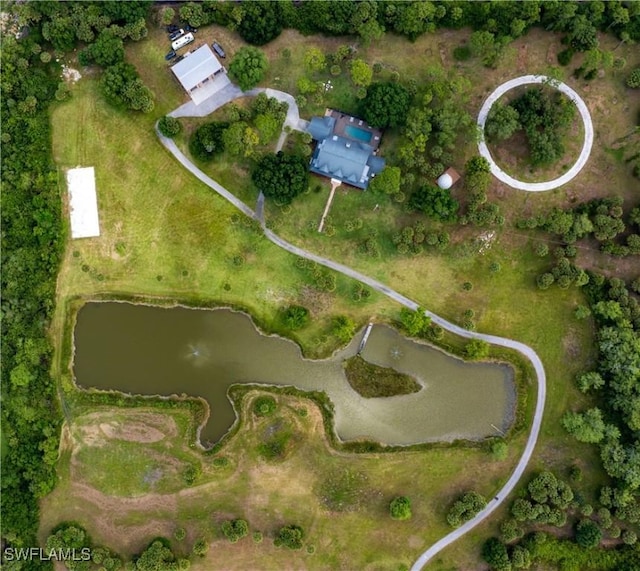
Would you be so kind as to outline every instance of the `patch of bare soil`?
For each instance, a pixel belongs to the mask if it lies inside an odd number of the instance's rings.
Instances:
[[[141,422],[129,422],[125,424],[114,422],[102,423],[99,426],[100,430],[109,438],[123,440],[133,442],[148,443],[160,441],[165,438],[165,434],[158,429],[148,426]]]
[[[167,437],[177,437],[177,426],[172,416],[155,412],[139,411],[123,411],[118,409],[118,419],[114,419],[112,411],[107,412],[99,411],[84,415],[78,419],[77,427],[94,430],[98,428],[105,437],[110,438],[144,443],[155,442]]]

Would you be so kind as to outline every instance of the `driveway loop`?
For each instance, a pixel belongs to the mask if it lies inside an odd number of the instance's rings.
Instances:
[[[526,191],[535,192],[552,190],[565,184],[574,178],[585,165],[590,155],[594,137],[593,125],[589,111],[583,99],[569,86],[552,78],[542,75],[526,75],[508,81],[504,83],[491,93],[484,103],[479,113],[477,123],[483,135],[478,144],[479,154],[488,160],[492,174],[501,181],[513,188]],[[584,142],[579,157],[572,167],[561,176],[551,181],[535,183],[523,182],[512,177],[500,168],[495,162],[486,144],[484,136],[484,128],[490,109],[501,96],[516,87],[530,84],[548,84],[569,97],[576,106],[582,118],[584,126]]]

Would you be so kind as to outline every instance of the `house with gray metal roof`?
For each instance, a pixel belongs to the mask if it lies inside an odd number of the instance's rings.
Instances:
[[[375,154],[380,143],[381,131],[369,126],[362,120],[337,111],[328,109],[324,117],[313,117],[310,122],[307,131],[317,143],[310,164],[310,171],[320,175],[339,180],[346,184],[366,190],[371,179],[385,167],[385,160]]]
[[[173,73],[193,101],[197,105],[228,84],[229,80],[226,76],[224,67],[220,63],[209,46],[205,44],[192,52],[185,55],[182,60],[171,67]]]

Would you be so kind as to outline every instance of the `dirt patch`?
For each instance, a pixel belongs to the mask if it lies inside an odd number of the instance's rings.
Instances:
[[[523,44],[519,47],[518,54],[518,71],[521,73],[525,73],[527,69],[527,65],[528,61],[527,57],[528,49],[528,44]]]
[[[130,422],[124,423],[113,422],[109,423],[101,423],[99,426],[100,429],[107,438],[114,439],[124,440],[132,442],[148,443],[160,441],[165,438],[165,434],[161,431],[153,427],[151,427],[141,422]]]
[[[174,418],[170,415],[137,410],[125,411],[118,409],[106,412],[100,411],[80,416],[74,425],[84,429],[90,427],[100,428],[105,437],[138,442],[154,442],[166,437],[175,437],[179,432]]]

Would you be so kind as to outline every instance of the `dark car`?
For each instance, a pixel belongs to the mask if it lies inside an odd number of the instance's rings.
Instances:
[[[188,32],[195,33],[198,31],[197,28],[195,28],[187,24],[186,26],[185,24],[185,30]]]
[[[169,35],[169,39],[172,41],[173,41],[184,35],[185,31],[182,29],[178,29]]]
[[[179,28],[177,25],[171,24],[166,27],[166,31],[169,33],[171,33],[175,32],[180,29]]]
[[[222,58],[226,58],[226,54],[222,47],[216,42],[215,41],[212,45],[213,50],[215,51],[218,56]]]
[[[169,61],[170,60],[174,59],[177,55],[175,51],[173,50],[172,50],[165,55],[165,60]]]

